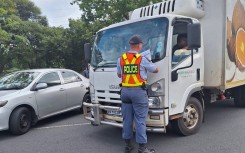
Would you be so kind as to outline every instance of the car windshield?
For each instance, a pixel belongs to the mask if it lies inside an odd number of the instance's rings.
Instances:
[[[91,63],[92,66],[97,67],[115,67],[117,63],[117,59],[124,53],[129,50],[129,40],[134,34],[140,35],[143,40],[143,46],[141,52],[148,50],[150,51],[152,61],[154,62],[164,58],[166,50],[167,33],[168,25],[168,19],[164,18],[154,18],[156,19],[151,19],[133,23],[128,24],[112,28],[101,31],[97,34],[93,48]]]
[[[22,89],[26,87],[36,78],[39,73],[40,72],[16,72],[5,76],[1,78],[0,79],[0,90],[17,90]]]

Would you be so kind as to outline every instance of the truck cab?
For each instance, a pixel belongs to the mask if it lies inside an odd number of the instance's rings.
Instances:
[[[147,131],[156,132],[166,132],[166,127],[171,121],[177,132],[183,135],[188,135],[196,133],[199,129],[203,119],[204,106],[201,91],[204,84],[204,62],[201,27],[199,21],[195,18],[200,18],[204,16],[203,1],[199,0],[188,0],[184,1],[178,0],[169,0],[137,9],[132,12],[130,20],[114,24],[100,30],[96,34],[94,43],[91,52],[88,44],[85,45],[85,52],[89,58],[91,53],[90,65],[90,85],[91,103],[83,102],[84,114],[85,118],[96,125],[104,124],[122,127],[121,101],[120,96],[120,86],[121,80],[117,76],[117,63],[118,59],[121,55],[129,50],[129,40],[132,35],[140,35],[143,40],[143,45],[141,53],[145,51],[150,51],[151,61],[156,64],[159,69],[157,74],[148,73],[147,85],[148,83],[149,111],[147,121]],[[186,50],[189,53],[176,61],[173,48],[177,43],[177,36],[186,33],[188,46]]]

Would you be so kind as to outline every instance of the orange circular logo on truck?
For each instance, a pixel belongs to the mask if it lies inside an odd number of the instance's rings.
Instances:
[[[236,51],[237,59],[239,63],[240,65],[241,63],[241,66],[245,67],[245,30],[243,28],[239,28],[238,32],[237,30],[236,41]]]

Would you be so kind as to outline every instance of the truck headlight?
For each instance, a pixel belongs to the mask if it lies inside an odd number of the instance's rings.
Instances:
[[[149,108],[159,108],[160,106],[160,101],[159,97],[149,97]]]
[[[0,101],[0,107],[6,106],[5,105],[9,102],[6,100],[2,100],[4,101]]]
[[[151,96],[164,96],[165,92],[164,90],[165,86],[165,82],[164,79],[162,79],[154,83],[149,86],[147,92],[148,90],[148,94],[149,98]]]

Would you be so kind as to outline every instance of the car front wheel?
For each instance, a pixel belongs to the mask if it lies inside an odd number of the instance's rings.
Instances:
[[[29,109],[25,107],[21,107],[16,109],[12,112],[12,113],[10,117],[9,126],[10,131],[12,134],[19,135],[23,134],[29,131],[29,130],[31,126],[31,113]]]

